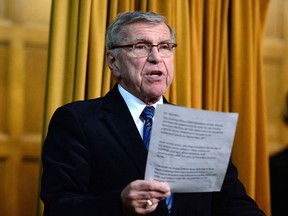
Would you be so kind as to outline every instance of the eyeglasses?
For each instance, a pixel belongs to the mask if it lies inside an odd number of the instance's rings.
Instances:
[[[111,48],[109,49],[127,48],[131,48],[130,52],[129,52],[132,57],[145,57],[149,56],[151,52],[153,47],[157,47],[157,49],[159,53],[162,57],[169,57],[173,55],[174,53],[174,51],[177,46],[177,44],[173,43],[162,43],[154,45],[149,43],[140,42],[140,43],[124,45],[118,45],[114,46]]]

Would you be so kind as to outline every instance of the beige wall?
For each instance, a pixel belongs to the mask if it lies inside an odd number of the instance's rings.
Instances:
[[[48,34],[51,0],[0,0],[0,198],[0,216],[31,216],[36,214],[39,177],[42,121],[47,61]],[[281,119],[281,114],[284,104],[284,96],[288,89],[288,14],[288,0],[271,0],[264,43],[264,65],[267,102],[267,110],[269,147],[271,153],[278,151],[288,142],[288,132]]]

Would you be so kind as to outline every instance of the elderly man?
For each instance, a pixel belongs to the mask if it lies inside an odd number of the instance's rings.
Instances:
[[[54,114],[50,123],[48,133],[43,146],[43,173],[41,197],[44,203],[44,216],[51,216],[80,216],[120,216],[144,215],[163,216],[167,215],[188,216],[263,216],[264,214],[247,194],[243,186],[238,179],[235,167],[230,161],[221,192],[193,193],[171,193],[169,185],[164,182],[142,180],[144,176],[149,140],[149,134],[146,129],[153,121],[153,113],[157,104],[168,103],[163,95],[169,87],[173,79],[174,71],[173,58],[176,45],[174,30],[167,24],[164,17],[152,12],[128,12],[119,15],[112,24],[108,27],[106,35],[107,63],[117,83],[111,91],[103,97],[91,100],[74,102],[60,107]],[[148,121],[145,116],[151,116]]]

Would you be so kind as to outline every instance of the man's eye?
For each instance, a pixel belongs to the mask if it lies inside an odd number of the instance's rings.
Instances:
[[[147,44],[144,44],[140,43],[135,45],[135,49],[141,50],[142,49],[147,49]]]
[[[160,49],[165,49],[163,50],[168,49],[169,51],[170,47],[169,44],[163,43],[165,44],[160,44]]]

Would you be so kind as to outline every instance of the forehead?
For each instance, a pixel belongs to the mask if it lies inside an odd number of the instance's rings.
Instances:
[[[164,41],[171,40],[171,37],[169,29],[165,23],[156,24],[140,22],[135,23],[129,24],[124,27],[126,32],[125,37],[126,35],[126,40],[130,41],[141,40],[145,40],[149,41],[154,42]]]

